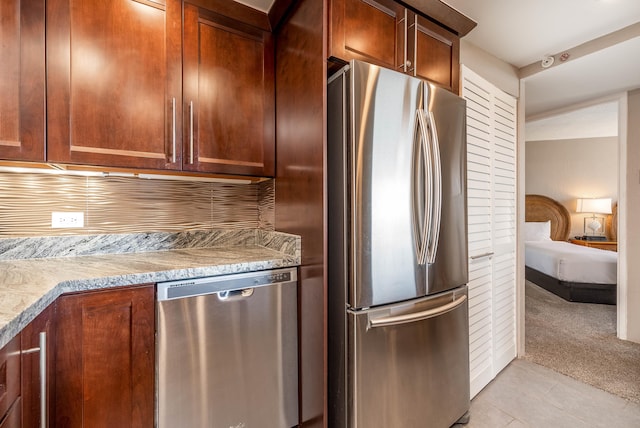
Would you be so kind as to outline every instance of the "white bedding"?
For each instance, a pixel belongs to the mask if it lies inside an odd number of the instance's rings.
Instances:
[[[617,284],[617,252],[602,250],[559,241],[541,241],[525,241],[525,265],[560,280],[568,282],[604,284]]]

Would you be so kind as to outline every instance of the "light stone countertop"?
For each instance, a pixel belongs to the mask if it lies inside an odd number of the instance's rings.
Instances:
[[[115,253],[104,253],[104,245],[98,254],[92,254],[84,248],[87,255],[62,257],[16,258],[2,259],[3,241],[7,244],[4,248],[15,248],[25,243],[25,248],[35,245],[44,247],[41,237],[34,241],[25,240],[17,243],[0,239],[0,348],[7,343],[61,294],[71,292],[210,276],[294,266],[300,265],[300,237],[274,232],[242,230],[236,233],[213,231],[209,234],[217,234],[213,240],[206,240],[200,243],[204,247],[167,249],[165,237],[175,238],[175,234],[143,234],[146,247],[142,252],[119,253],[114,249]],[[139,235],[99,235],[90,237],[93,243],[98,238],[125,240],[126,236],[131,236],[130,242]],[[159,235],[163,250],[154,251],[147,243]],[[64,239],[58,237],[52,240],[64,246]],[[182,247],[173,240],[171,246]],[[188,247],[190,242],[187,238],[184,245]],[[239,234],[243,234],[242,239],[235,239]],[[69,253],[68,247],[62,252]]]

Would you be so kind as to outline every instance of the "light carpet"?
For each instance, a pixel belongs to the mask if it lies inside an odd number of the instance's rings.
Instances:
[[[634,402],[640,403],[640,344],[621,340],[616,337],[616,306],[568,302],[528,281],[525,287],[525,332],[526,338],[525,359],[546,367]]]

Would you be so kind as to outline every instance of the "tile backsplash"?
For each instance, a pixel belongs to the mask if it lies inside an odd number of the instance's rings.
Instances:
[[[0,172],[0,237],[17,236],[44,236],[159,231],[177,231],[212,228],[256,228],[273,231],[274,218],[275,186],[273,180],[249,184],[146,179],[131,177],[114,177],[59,175],[27,173]],[[84,228],[51,228],[51,212],[84,212]]]

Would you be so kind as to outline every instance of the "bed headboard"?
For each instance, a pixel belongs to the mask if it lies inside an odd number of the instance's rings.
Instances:
[[[571,220],[569,211],[563,205],[551,198],[541,195],[525,195],[525,221],[530,222],[544,222],[549,220],[551,223],[551,239],[558,241],[566,241],[569,237],[571,229]]]
[[[618,208],[617,203],[614,203],[612,207],[612,214],[607,216],[606,225],[606,229],[609,239],[613,241],[617,241],[618,212],[617,214]]]

